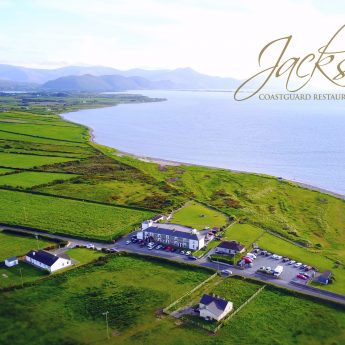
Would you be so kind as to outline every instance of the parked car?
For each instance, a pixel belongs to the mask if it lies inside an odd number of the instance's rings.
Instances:
[[[181,255],[185,255],[185,251],[182,250],[180,253]]]
[[[306,272],[310,271],[311,269],[312,271],[312,267],[311,266],[307,266],[305,269]]]
[[[253,253],[247,253],[246,256],[253,259],[256,259],[256,255]]]
[[[260,253],[260,249],[258,248],[257,248],[253,250],[253,253],[258,254]]]
[[[267,268],[265,266],[261,266],[259,270],[265,270]]]
[[[275,259],[279,256],[275,254],[272,254],[272,258]]]
[[[281,255],[277,255],[276,259],[279,260],[283,259],[282,258],[282,256]]]
[[[250,258],[246,256],[242,258],[245,263],[252,263],[253,261],[254,260]]]
[[[265,271],[269,273],[270,272],[272,271],[271,267],[266,267]]]
[[[299,268],[302,270],[304,270],[307,266],[308,265],[304,264]]]
[[[297,273],[297,278],[305,280],[309,279],[304,275],[300,273],[298,275]]]
[[[225,269],[223,270],[221,270],[221,274],[224,275],[228,276],[231,275],[232,275],[232,271]]]
[[[192,255],[191,254],[188,258],[191,260],[197,260],[197,257]]]
[[[86,248],[90,249],[94,249],[96,247],[92,244],[88,244],[87,243]]]
[[[302,263],[298,262],[294,264],[294,267],[298,268],[302,266]]]
[[[156,246],[157,251],[158,250],[162,248],[164,246],[160,244]]]
[[[270,252],[268,252],[264,255],[267,256],[271,256],[273,254]]]
[[[295,260],[291,260],[287,263],[290,265],[292,265],[296,263],[296,261]]]
[[[191,255],[191,251],[187,251],[186,250],[185,255]]]
[[[283,262],[287,262],[291,260],[289,259],[291,258],[285,257],[283,258]]]
[[[267,253],[266,249],[265,251],[264,249],[263,252],[262,250],[260,254],[262,255],[266,255]]]
[[[132,242],[128,240],[124,243],[127,245],[128,245]]]

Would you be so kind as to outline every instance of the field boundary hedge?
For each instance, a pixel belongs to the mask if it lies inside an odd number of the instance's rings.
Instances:
[[[27,189],[25,190],[14,187],[6,186],[0,186],[0,189],[17,192],[25,193],[43,196],[50,197],[54,197],[60,199],[64,199],[87,203],[96,204],[113,207],[118,208],[122,208],[130,210],[142,211],[151,212],[157,214],[159,210],[150,209],[141,207],[131,206],[122,205],[116,204],[111,204],[98,201],[94,201],[90,200],[74,198],[74,197],[51,194],[43,192],[35,191],[31,189]]]

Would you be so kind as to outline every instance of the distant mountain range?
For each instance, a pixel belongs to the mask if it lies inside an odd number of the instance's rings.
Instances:
[[[235,79],[229,78],[215,77],[202,74],[190,68],[180,68],[173,70],[156,70],[134,69],[123,71],[112,68],[99,66],[90,67],[72,66],[64,67],[56,69],[36,69],[17,66],[5,65],[0,65],[0,90],[6,90],[6,86],[11,90],[23,90],[43,89],[63,91],[86,91],[90,92],[111,91],[117,91],[141,89],[233,89],[239,86],[239,81]]]

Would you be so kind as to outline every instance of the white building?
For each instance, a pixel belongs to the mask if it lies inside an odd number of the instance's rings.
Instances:
[[[9,257],[11,258],[7,258],[5,261],[5,265],[8,267],[12,267],[16,265],[18,265],[18,261],[17,257]]]
[[[242,253],[245,251],[245,247],[238,242],[236,241],[222,241],[216,248],[216,252],[218,253],[222,253],[227,254],[234,255],[238,253]]]
[[[72,263],[71,259],[68,255],[64,254],[58,255],[47,252],[42,250],[36,251],[33,250],[28,253],[25,258],[26,262],[32,265],[37,267],[48,271],[51,273],[63,268],[70,266]]]
[[[146,240],[147,239],[157,242],[177,247],[190,249],[191,250],[197,250],[203,248],[205,245],[205,236],[208,231],[199,231],[195,229],[181,225],[173,224],[154,223],[150,220],[142,223],[142,230],[137,233],[137,238]]]
[[[204,294],[201,299],[199,305],[200,317],[204,318],[208,320],[213,320],[220,321],[232,311],[233,307],[233,303],[216,296],[212,296],[207,294]]]

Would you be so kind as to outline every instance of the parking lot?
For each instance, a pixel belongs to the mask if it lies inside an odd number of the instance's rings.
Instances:
[[[300,268],[294,267],[294,264],[289,264],[289,261],[283,262],[282,258],[278,260],[273,258],[272,255],[267,256],[258,254],[256,259],[253,262],[253,266],[245,269],[249,273],[256,274],[262,276],[266,276],[270,279],[277,279],[271,275],[263,273],[257,273],[256,271],[261,267],[268,267],[274,270],[278,265],[283,267],[283,271],[278,279],[280,279],[289,282],[293,280],[294,281],[304,285],[308,282],[308,280],[304,280],[296,277],[300,273],[306,273],[312,276],[314,269],[307,272]]]
[[[128,236],[116,242],[116,248],[120,250],[122,249],[126,251],[130,251],[149,255],[153,255],[180,261],[187,261],[192,262],[196,260],[190,260],[190,255],[186,255],[187,250],[182,248],[177,250],[172,251],[167,249],[173,248],[171,247],[166,245],[163,247],[170,247],[165,249],[158,247],[151,249],[146,245],[142,245],[138,242],[133,243],[131,239],[135,233],[133,233]]]

